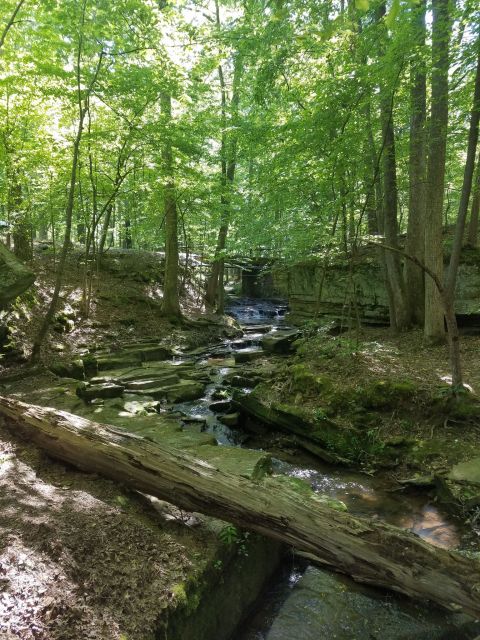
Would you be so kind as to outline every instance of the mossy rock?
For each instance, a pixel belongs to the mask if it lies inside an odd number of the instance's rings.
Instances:
[[[412,399],[417,390],[417,386],[415,382],[408,380],[395,381],[387,380],[377,380],[357,390],[355,394],[357,403],[366,409],[384,409],[396,406],[403,401]]]
[[[327,392],[332,388],[332,384],[329,378],[324,375],[317,375],[308,369],[307,365],[301,364],[296,364],[290,367],[289,372],[292,378],[292,387],[293,391],[304,393],[318,394]]]

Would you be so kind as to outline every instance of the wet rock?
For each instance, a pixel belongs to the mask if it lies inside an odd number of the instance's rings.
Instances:
[[[139,380],[128,382],[125,384],[127,390],[132,391],[140,391],[152,389],[159,387],[159,379],[146,379],[144,380]],[[175,374],[167,374],[162,379],[162,385],[166,386],[178,383],[180,380],[179,376]]]
[[[77,396],[87,401],[90,401],[96,398],[117,398],[123,395],[124,386],[118,384],[106,382],[107,383],[93,385],[86,383],[82,383],[77,386],[76,392]]]
[[[226,385],[239,388],[251,388],[258,384],[262,379],[259,375],[247,373],[247,375],[241,375],[235,372],[231,372],[224,377],[223,385]]]
[[[285,431],[296,435],[298,444],[318,457],[328,462],[346,463],[346,458],[336,450],[338,443],[344,446],[349,437],[354,438],[359,435],[351,426],[347,432],[334,422],[324,417],[318,422],[310,422],[300,407],[278,403],[267,403],[260,392],[245,393],[235,390],[233,397],[234,405],[242,412],[260,422],[277,430]]]
[[[234,359],[236,364],[243,363],[247,363],[252,361],[257,360],[265,356],[264,352],[260,350],[255,349],[246,349],[244,350],[239,350],[234,353]]]
[[[227,412],[231,410],[232,406],[231,402],[228,400],[220,400],[209,405],[209,409],[215,413],[218,413]]]
[[[155,399],[163,399],[173,404],[197,399],[203,396],[205,385],[196,381],[179,379],[178,381],[173,384],[163,384],[139,391],[147,391],[148,395]],[[129,392],[134,394],[134,392],[130,387]]]
[[[233,412],[235,413],[226,414],[219,417],[219,421],[223,424],[230,427],[234,427],[238,425],[240,417],[240,416],[239,412]]]
[[[292,349],[293,342],[301,336],[300,331],[296,329],[291,330],[283,330],[273,331],[264,335],[262,338],[261,343],[264,350],[273,353],[289,353]]]
[[[295,637],[304,640],[364,640],[445,640],[449,639],[466,640],[478,634],[480,630],[479,624],[460,614],[450,614],[425,606],[416,605],[405,600],[387,598],[382,592],[362,587],[343,577],[310,566],[296,585],[274,621],[266,640],[290,640]]]

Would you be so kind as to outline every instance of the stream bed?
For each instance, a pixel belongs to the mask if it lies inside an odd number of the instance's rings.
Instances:
[[[370,639],[397,640],[410,638],[473,639],[480,635],[480,625],[459,614],[452,614],[413,603],[403,597],[359,585],[345,577],[313,567],[301,558],[293,558],[284,564],[255,610],[250,613],[245,623],[232,640],[345,639]],[[413,532],[430,543],[449,549],[478,550],[477,533],[457,522],[421,492],[402,492],[390,481],[324,463],[313,457],[299,452],[293,461],[270,450],[267,441],[261,444],[262,449],[273,453],[273,472],[307,480],[315,491],[344,502],[351,514],[373,517]],[[203,429],[214,435],[220,445],[244,447],[259,447],[259,441],[236,427],[228,427],[218,419],[218,415],[210,408],[226,375],[242,367],[234,359],[235,353],[261,351],[260,341],[267,325],[280,332],[286,328],[284,318],[286,306],[279,301],[259,301],[248,299],[236,299],[227,310],[244,328],[244,337],[236,340],[227,340],[193,356],[200,365],[208,364],[215,373],[202,399],[176,404],[173,408],[186,418],[186,425],[204,422]]]

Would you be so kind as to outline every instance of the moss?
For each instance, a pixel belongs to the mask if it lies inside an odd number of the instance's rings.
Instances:
[[[309,394],[310,393],[316,393],[316,394],[329,391],[332,386],[332,384],[328,377],[323,375],[317,375],[308,369],[306,365],[302,364],[296,364],[289,368],[292,379],[292,387],[293,391]]]
[[[418,386],[413,382],[409,380],[396,381],[384,380],[377,380],[357,390],[355,395],[358,403],[363,407],[367,409],[382,409],[396,406],[399,402],[413,398]]]

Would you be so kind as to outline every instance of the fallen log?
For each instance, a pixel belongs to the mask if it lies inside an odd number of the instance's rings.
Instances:
[[[358,581],[394,590],[417,599],[430,600],[450,610],[463,611],[476,617],[480,616],[480,562],[427,544],[415,535],[395,527],[335,510],[311,498],[303,497],[288,487],[279,488],[274,479],[265,479],[258,483],[220,471],[210,464],[178,450],[165,447],[138,436],[61,411],[27,404],[0,396],[0,415],[5,426],[36,444],[54,458],[67,462],[82,470],[99,474],[142,492],[171,502],[186,510],[197,511],[229,521],[239,526],[287,543],[308,554],[318,562],[350,575]]]

